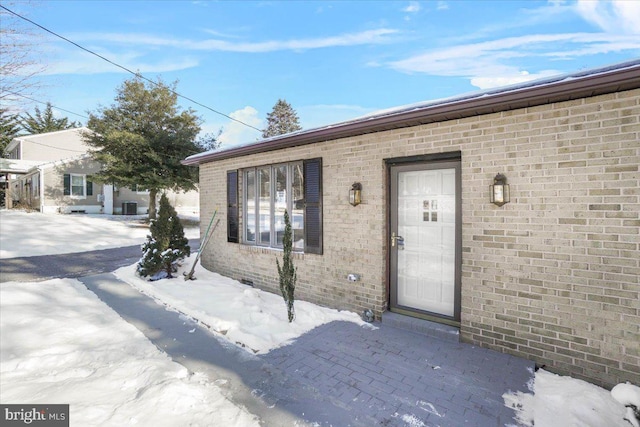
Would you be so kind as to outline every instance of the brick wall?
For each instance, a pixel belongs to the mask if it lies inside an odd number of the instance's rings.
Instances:
[[[262,288],[277,291],[276,250],[226,243],[226,170],[317,157],[323,157],[324,255],[298,254],[295,260],[298,270],[297,297],[333,307],[359,312],[368,307],[379,313],[387,306],[386,233],[387,185],[384,158],[460,151],[462,155],[463,242],[461,339],[531,359],[559,373],[567,373],[607,386],[626,380],[640,384],[640,89],[619,93],[354,137],[201,165],[201,210],[204,228],[214,208],[219,208],[220,227],[203,257],[203,266],[237,279],[249,279]],[[501,208],[488,203],[488,188],[497,172],[505,173],[511,186],[511,202]],[[355,208],[348,204],[348,189],[356,180],[363,184],[363,203]],[[359,273],[363,280],[353,283],[345,280],[348,273]]]

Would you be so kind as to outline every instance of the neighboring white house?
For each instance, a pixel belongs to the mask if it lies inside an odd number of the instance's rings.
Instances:
[[[144,214],[148,212],[149,200],[149,193],[146,189],[136,188],[119,188],[113,185],[93,183],[90,177],[100,171],[101,165],[93,160],[88,153],[89,149],[82,137],[82,132],[91,132],[88,128],[84,127],[35,135],[23,136],[14,139],[7,147],[8,159],[2,159],[2,170],[5,180],[7,208],[17,204],[47,213],[89,213],[120,214]],[[166,191],[169,200],[179,213],[196,215],[199,211],[198,191],[182,192]]]

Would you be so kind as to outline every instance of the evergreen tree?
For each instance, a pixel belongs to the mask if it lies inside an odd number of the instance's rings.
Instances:
[[[93,176],[96,181],[130,188],[137,185],[143,188],[149,189],[149,218],[154,219],[156,215],[156,195],[162,190],[169,189],[186,191],[195,189],[198,178],[198,169],[180,164],[182,159],[203,151],[196,138],[200,132],[200,118],[190,109],[182,111],[177,102],[176,82],[169,86],[160,81],[156,83],[146,82],[137,77],[126,81],[118,88],[115,103],[109,108],[101,108],[95,114],[91,112],[88,127],[95,132],[84,136],[85,142],[93,149],[91,153],[94,160],[102,164],[102,170]]]
[[[210,151],[215,150],[219,148],[221,144],[219,138],[222,133],[222,130],[218,130],[217,134],[207,133],[199,137],[196,142],[199,147],[204,151]]]
[[[164,277],[171,278],[173,273],[177,270],[176,263],[190,255],[190,248],[182,226],[175,210],[169,202],[165,194],[162,194],[160,201],[159,213],[157,219],[151,221],[150,228],[151,234],[147,236],[147,240],[142,246],[143,255],[137,265],[137,272],[143,277],[151,276],[151,280],[156,280]]]
[[[30,135],[57,131],[79,127],[79,123],[73,122],[69,123],[69,119],[67,117],[58,119],[54,117],[52,104],[47,103],[43,112],[36,105],[34,116],[26,112],[20,119],[20,123],[26,133]]]
[[[297,278],[297,268],[294,267],[291,256],[292,248],[292,229],[288,213],[285,209],[284,215],[285,229],[283,239],[283,247],[284,251],[283,258],[283,263],[281,267],[278,259],[276,258],[277,267],[279,275],[279,286],[287,308],[289,322],[292,322],[295,317],[294,306],[294,294]]]
[[[7,109],[0,108],[0,157],[5,157],[6,153],[4,151],[5,149],[15,137],[19,134],[21,130],[19,122],[19,116],[10,114]]]
[[[267,138],[283,134],[294,132],[303,129],[299,124],[299,120],[295,111],[289,103],[284,100],[279,99],[271,111],[267,116],[268,127],[262,133],[263,138]]]

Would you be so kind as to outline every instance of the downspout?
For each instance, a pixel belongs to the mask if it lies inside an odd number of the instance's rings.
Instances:
[[[39,179],[40,183],[39,187],[40,197],[40,213],[44,213],[44,201],[45,203],[44,196],[45,193],[44,188],[44,171],[42,167],[37,165],[37,169],[39,173]]]
[[[11,171],[9,171],[6,176],[7,178],[7,185],[5,195],[5,208],[9,210],[13,208],[13,201],[12,190]]]

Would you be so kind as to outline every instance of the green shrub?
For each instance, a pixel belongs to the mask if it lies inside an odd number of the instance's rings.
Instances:
[[[279,275],[279,283],[281,292],[287,307],[288,317],[289,322],[292,322],[295,317],[294,306],[294,294],[297,278],[297,270],[294,266],[291,258],[292,246],[292,229],[288,213],[285,209],[284,217],[285,229],[283,239],[283,244],[284,250],[282,267],[280,264],[278,259],[276,257],[276,262]]]
[[[163,278],[171,278],[173,273],[177,271],[177,263],[190,255],[190,248],[182,226],[175,210],[168,201],[167,197],[163,194],[160,200],[159,212],[157,218],[151,221],[150,228],[151,234],[147,236],[147,240],[142,246],[143,254],[137,265],[137,271],[140,276],[156,280]]]

